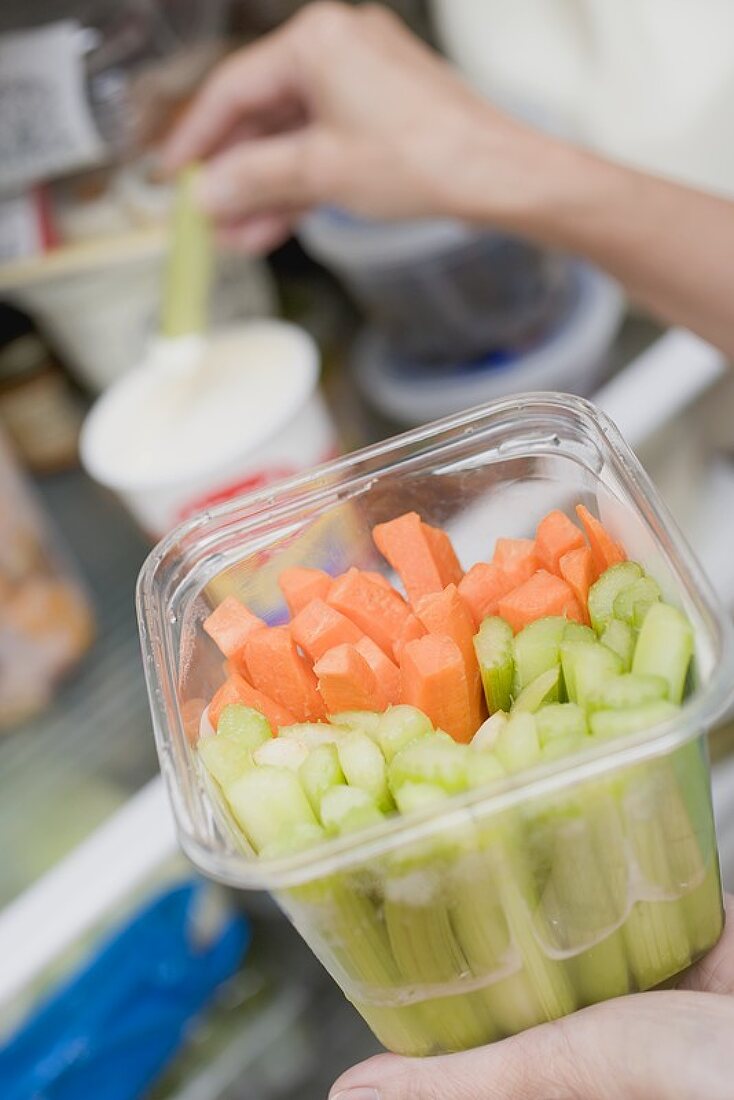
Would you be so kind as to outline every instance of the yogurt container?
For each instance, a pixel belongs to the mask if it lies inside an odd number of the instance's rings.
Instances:
[[[305,331],[290,323],[268,319],[225,328],[205,339],[197,337],[154,344],[146,361],[110,388],[94,406],[85,423],[80,442],[82,462],[91,476],[119,495],[140,524],[154,538],[160,537],[178,522],[223,501],[297,473],[333,456],[338,448],[335,429],[318,389],[319,357],[316,345]]]

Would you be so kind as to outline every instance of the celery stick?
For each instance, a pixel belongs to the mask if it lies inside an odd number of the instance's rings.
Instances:
[[[620,737],[643,731],[670,719],[678,713],[678,708],[665,700],[661,700],[636,707],[618,711],[606,710],[596,711],[589,716],[590,729],[593,736],[601,738]]]
[[[432,724],[425,714],[416,708],[408,705],[397,705],[389,708],[383,715],[379,716],[374,736],[383,753],[385,760],[389,763],[399,751],[411,742],[433,732]]]
[[[450,793],[466,790],[469,783],[468,769],[472,766],[467,747],[456,743],[437,733],[434,733],[412,742],[395,755],[389,766],[388,772],[390,788],[395,793],[405,781],[433,783]]]
[[[563,642],[574,642],[578,641],[585,642],[595,642],[597,639],[594,630],[590,627],[580,623],[571,621],[566,623],[562,639]]]
[[[512,628],[501,617],[491,616],[484,619],[474,639],[474,646],[482,678],[486,700],[490,714],[498,710],[508,710],[511,703],[514,673]]]
[[[631,989],[623,937],[616,931],[625,911],[626,896],[615,887],[623,854],[621,833],[606,835],[606,829],[599,844],[599,825],[609,820],[602,806],[596,807],[593,797],[580,796],[567,815],[560,806],[551,814],[546,828],[550,837],[550,872],[543,888],[541,910],[547,934],[555,948],[569,954],[569,969],[580,1004],[587,1004],[628,993]]]
[[[265,765],[287,768],[292,771],[297,772],[307,757],[309,751],[307,747],[301,743],[293,740],[286,740],[279,737],[262,744],[253,755],[253,759],[258,766]]]
[[[597,633],[601,632],[613,617],[613,604],[617,596],[622,590],[642,577],[643,573],[642,567],[635,562],[627,561],[613,566],[606,570],[590,588],[588,598],[588,609],[592,624]]]
[[[470,785],[472,789],[494,784],[507,777],[507,772],[495,753],[487,749],[476,753],[471,762],[469,771]]]
[[[579,642],[564,642],[561,647],[561,656],[563,673],[569,700],[584,706],[590,693],[601,687],[606,680],[621,673],[622,663],[618,655],[598,642],[593,643]]]
[[[255,709],[238,704],[230,704],[222,709],[216,733],[221,737],[235,742],[252,751],[256,749],[263,743],[270,740],[272,735],[269,723],[265,717]]]
[[[545,747],[554,740],[571,738],[578,739],[586,737],[588,733],[587,720],[583,708],[573,703],[555,703],[541,708],[535,715],[536,727],[541,746]]]
[[[587,699],[587,707],[590,712],[601,710],[622,710],[660,701],[665,699],[667,692],[667,683],[662,677],[624,674],[608,680],[597,690],[592,692]]]
[[[632,663],[636,641],[636,632],[630,625],[617,619],[611,619],[601,635],[600,640],[605,646],[617,653],[621,660],[623,667],[622,671],[626,673],[631,670]]]
[[[492,749],[495,745],[501,731],[507,723],[508,715],[503,711],[495,711],[479,728],[474,735],[470,743],[470,748],[478,750]]]
[[[511,709],[511,715],[524,712],[533,713],[546,703],[558,701],[558,691],[560,675],[560,667],[556,665],[538,676],[524,687],[516,697]]]
[[[330,721],[332,725],[359,731],[374,737],[380,722],[380,716],[378,712],[356,711],[346,711],[330,716]]]
[[[380,749],[368,735],[355,730],[341,737],[337,744],[337,749],[340,765],[349,785],[364,790],[373,798],[381,811],[388,811],[395,807],[388,785],[385,760]]]
[[[445,802],[449,796],[443,788],[434,784],[408,781],[400,786],[396,793],[396,800],[398,809],[401,814],[409,814],[422,811],[440,802]]]
[[[313,748],[299,768],[299,777],[304,790],[315,813],[320,816],[321,801],[325,793],[332,788],[347,783],[339,762],[337,750],[334,744],[325,744]]]
[[[546,743],[542,748],[542,759],[546,762],[551,762],[570,755],[578,751],[590,743],[588,738],[571,734],[563,736],[556,736]]]
[[[511,716],[499,736],[495,752],[501,764],[511,773],[529,768],[538,763],[541,757],[540,748],[534,716],[529,713],[521,712]]]
[[[644,576],[621,591],[615,598],[613,606],[614,617],[619,620],[637,628],[641,626],[647,613],[654,603],[660,602],[661,592],[657,583],[650,577]]]
[[[317,746],[332,743],[339,739],[344,734],[344,730],[339,729],[332,725],[324,722],[312,723],[307,722],[280,727],[278,733],[278,739],[298,742],[308,748],[313,748]]]
[[[661,602],[651,607],[640,629],[633,660],[632,671],[637,674],[663,676],[668,682],[668,699],[673,703],[681,703],[689,665],[693,656],[694,642],[692,627],[685,615],[676,608]]]
[[[320,806],[320,817],[324,828],[340,835],[361,830],[376,824],[384,820],[384,816],[373,797],[366,791],[357,787],[349,787],[345,785],[333,786],[323,794]]]
[[[186,335],[202,333],[206,327],[207,308],[213,263],[211,233],[208,219],[198,204],[195,195],[197,167],[191,166],[181,171],[177,179],[172,218],[172,228],[165,273],[160,327],[162,336],[173,339]]]
[[[685,969],[691,961],[691,951],[683,910],[679,900],[663,901],[638,901],[633,907],[624,925],[623,930],[630,967],[639,990],[650,989]]]
[[[318,824],[308,801],[295,774],[288,769],[269,766],[259,766],[251,769],[225,788],[225,795],[235,818],[255,850],[258,851],[266,845],[286,839],[289,833],[305,825],[314,825]]]
[[[252,767],[252,756],[250,751],[247,747],[227,739],[219,735],[200,739],[197,746],[198,755],[207,770],[220,786],[224,787],[233,782],[248,769]]]
[[[558,666],[560,659],[560,646],[568,624],[566,618],[553,616],[540,619],[528,625],[514,637],[512,649],[515,667],[514,694],[518,694],[542,674]]]

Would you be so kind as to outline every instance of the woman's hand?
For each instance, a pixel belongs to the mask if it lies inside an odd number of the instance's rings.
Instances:
[[[734,1094],[734,899],[728,898],[729,923],[724,935],[712,952],[686,975],[678,990],[643,994],[609,1001],[487,1047],[443,1057],[411,1059],[384,1054],[355,1067],[338,1079],[330,1094],[330,1100],[606,1100],[730,1100]]]
[[[515,205],[522,182],[523,150],[543,146],[544,138],[501,114],[473,93],[441,58],[416,39],[395,16],[379,6],[315,2],[272,35],[234,54],[215,71],[164,150],[164,166],[171,172],[191,160],[207,160],[201,183],[201,201],[233,242],[259,250],[269,247],[287,235],[296,216],[305,208],[324,203],[337,204],[358,213],[383,218],[441,215],[469,216],[480,203],[500,219],[505,206]]]

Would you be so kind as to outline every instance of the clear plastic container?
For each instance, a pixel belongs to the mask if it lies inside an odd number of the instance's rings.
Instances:
[[[607,997],[653,987],[682,971],[717,941],[724,921],[704,736],[729,699],[733,660],[730,628],[655,490],[612,424],[584,400],[556,394],[537,394],[490,404],[378,445],[281,485],[202,514],[160,542],[141,572],[138,597],[142,642],[160,760],[184,849],[200,870],[237,888],[269,890],[382,1042],[402,1054],[425,1055],[479,1045]],[[213,592],[235,589],[255,610],[273,600],[277,574],[286,560],[323,565],[323,529],[357,531],[361,565],[370,561],[368,529],[410,507],[448,530],[464,563],[487,557],[495,536],[527,536],[550,507],[570,508],[579,500],[591,508],[659,582],[666,598],[681,605],[695,626],[696,656],[690,696],[676,720],[644,733],[606,743],[505,780],[494,789],[457,796],[444,810],[401,818],[284,858],[257,860],[211,794],[191,746],[206,701],[222,680],[221,658],[201,628]]]

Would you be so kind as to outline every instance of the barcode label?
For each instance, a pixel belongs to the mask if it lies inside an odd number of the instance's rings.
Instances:
[[[0,36],[0,192],[18,192],[36,182],[98,162],[104,153],[104,146],[95,127],[84,90],[83,32],[79,23],[73,20],[65,20],[36,29]]]

